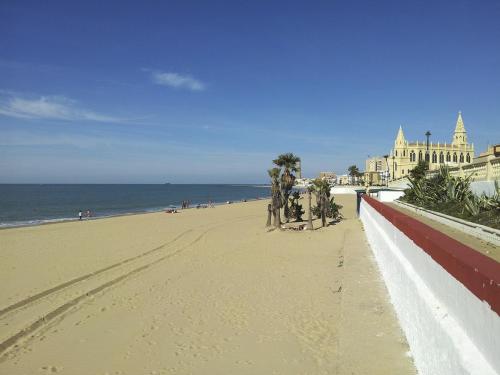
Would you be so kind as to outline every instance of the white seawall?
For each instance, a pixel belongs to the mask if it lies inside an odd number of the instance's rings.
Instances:
[[[487,296],[498,310],[498,278],[490,280],[491,285],[485,285],[488,276],[500,269],[500,265],[494,261],[480,258],[478,264],[485,265],[485,274],[474,266],[469,270],[467,263],[457,268],[457,264],[468,258],[463,256],[454,263],[453,252],[442,254],[425,249],[428,239],[430,248],[432,244],[419,226],[405,218],[408,229],[404,232],[382,213],[379,202],[373,203],[373,198],[365,198],[361,201],[360,216],[369,242],[388,290],[402,328],[407,338],[419,375],[451,375],[468,374],[487,375],[500,374],[500,318],[497,311],[493,310],[490,303],[477,297],[477,282],[482,282]],[[465,284],[450,274],[448,267],[461,278],[460,269],[464,269],[463,275]],[[445,244],[452,244],[454,240],[442,237]],[[476,254],[471,254],[473,264],[478,259]],[[434,233],[434,240],[439,240],[439,234]],[[475,271],[478,275],[478,280],[473,280]],[[425,237],[416,240],[416,235]],[[460,251],[465,250],[457,245]],[[394,216],[396,221],[400,218]]]

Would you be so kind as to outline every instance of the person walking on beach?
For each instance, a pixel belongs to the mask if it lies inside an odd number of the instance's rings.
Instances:
[[[86,212],[86,217],[88,220],[91,216],[91,212],[89,208]]]
[[[82,220],[82,212],[80,209],[78,213],[79,220]]]

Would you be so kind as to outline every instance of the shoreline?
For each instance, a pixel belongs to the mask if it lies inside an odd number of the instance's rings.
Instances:
[[[186,210],[193,209],[197,209],[196,206],[183,209],[179,206],[172,205],[167,207],[154,209],[146,209],[138,211],[92,216],[89,218],[82,218],[80,221],[78,217],[72,218],[62,218],[40,219],[29,221],[17,221],[10,223],[0,223],[0,231],[9,229],[44,226],[48,225],[82,221],[92,221],[120,217],[149,214],[163,212],[168,209],[175,209],[180,212]],[[247,199],[235,201],[230,201],[230,204],[235,204],[268,199],[270,197],[261,197],[257,198]],[[227,201],[225,202],[213,202],[214,206],[228,205]],[[198,209],[205,208],[209,208],[207,207],[201,207]],[[205,202],[203,205],[207,205]]]

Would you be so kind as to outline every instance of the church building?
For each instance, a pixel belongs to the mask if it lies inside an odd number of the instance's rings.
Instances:
[[[428,160],[430,170],[439,169],[440,165],[457,166],[472,163],[474,156],[474,145],[467,142],[467,135],[461,113],[459,112],[453,136],[451,143],[438,143],[422,141],[410,142],[406,140],[401,125],[395,140],[394,148],[391,152],[388,161],[389,171],[392,177],[391,179],[396,179],[408,175],[410,170],[414,168],[420,160]]]

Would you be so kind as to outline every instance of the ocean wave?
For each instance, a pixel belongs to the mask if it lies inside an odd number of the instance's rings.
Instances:
[[[5,222],[0,222],[0,229],[5,228],[12,228],[21,227],[34,226],[53,223],[67,222],[76,221],[79,219],[77,218],[56,218],[54,219],[36,219],[23,221]]]

